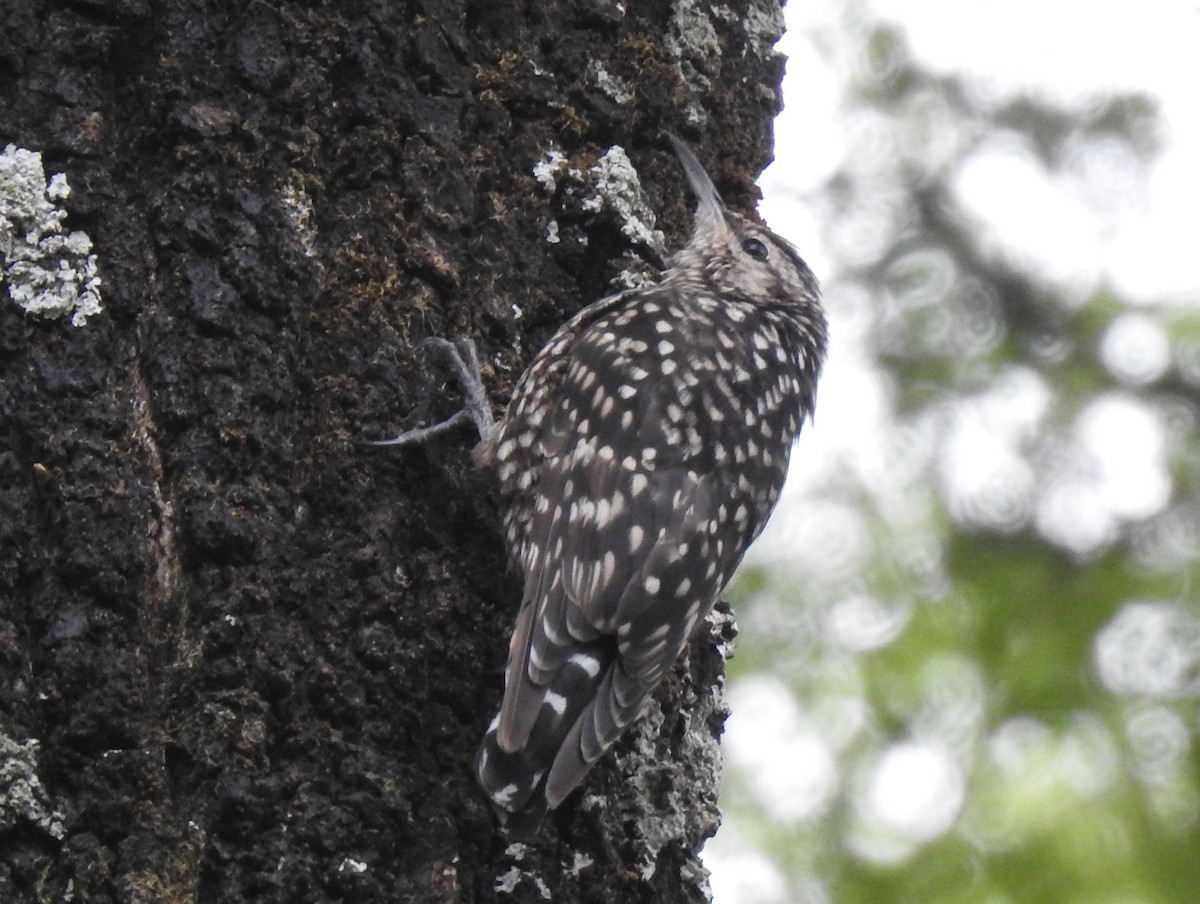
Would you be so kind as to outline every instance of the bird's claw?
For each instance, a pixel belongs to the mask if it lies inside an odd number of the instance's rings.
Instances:
[[[369,445],[392,446],[419,444],[469,421],[473,422],[482,437],[487,435],[494,423],[480,371],[479,359],[473,341],[465,337],[452,341],[439,337],[429,337],[418,343],[421,348],[437,348],[449,358],[456,371],[466,402],[465,407],[447,419],[428,427],[412,429],[386,440],[367,441]]]

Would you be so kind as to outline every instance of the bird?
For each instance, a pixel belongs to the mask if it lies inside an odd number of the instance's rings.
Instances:
[[[817,386],[826,355],[828,334],[818,281],[793,245],[753,219],[728,209],[707,172],[686,143],[666,132],[697,202],[692,233],[656,283],[615,293],[586,306],[557,331],[523,372],[501,419],[493,422],[473,342],[430,339],[455,365],[468,403],[462,411],[436,427],[410,431],[380,444],[420,443],[435,433],[473,420],[482,436],[474,454],[476,464],[493,472],[499,487],[505,542],[523,592],[509,645],[503,699],[474,761],[477,781],[502,820],[521,813],[541,815],[560,806],[633,721],[710,611],[778,501],[793,443],[814,412]]]

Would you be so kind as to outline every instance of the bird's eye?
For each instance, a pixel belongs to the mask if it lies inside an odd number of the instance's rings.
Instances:
[[[761,241],[751,237],[743,242],[743,250],[752,257],[760,261],[766,261],[769,256],[769,251],[766,245]]]

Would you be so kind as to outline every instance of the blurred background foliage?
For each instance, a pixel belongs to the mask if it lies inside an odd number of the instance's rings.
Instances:
[[[912,3],[853,0],[791,0],[790,28],[804,32],[793,58],[764,212],[778,230],[796,239],[824,281],[834,343],[815,425],[800,439],[784,501],[731,591],[743,635],[730,665],[725,826],[706,851],[717,904],[914,902],[1178,904],[1200,900],[1200,567],[1200,289],[1115,279],[1104,258],[1122,221],[1141,216],[1148,187],[1175,128],[1154,93],[1143,89],[1056,90],[930,63],[917,54],[903,20]],[[832,129],[841,132],[840,150],[818,182],[798,187],[792,150]],[[815,111],[800,52],[817,55],[839,81],[835,104]],[[786,223],[789,209],[805,210],[806,222]],[[1063,44],[1061,66],[1072,66],[1073,44]],[[1023,67],[1023,46],[1013,45],[1012,67]],[[1075,39],[1088,41],[1084,6]],[[1174,224],[1196,237],[1195,219]]]

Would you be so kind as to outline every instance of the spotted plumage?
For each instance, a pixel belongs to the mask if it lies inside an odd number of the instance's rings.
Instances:
[[[617,294],[590,305],[559,330],[524,373],[504,416],[485,436],[476,454],[480,463],[494,469],[505,505],[504,526],[512,560],[523,579],[523,594],[509,650],[503,703],[484,740],[476,764],[479,782],[494,804],[505,811],[558,806],[634,718],[713,605],[777,502],[793,442],[812,408],[827,343],[816,280],[792,246],[763,227],[725,208],[708,176],[686,146],[673,142],[699,203],[693,236],[656,286]]]

